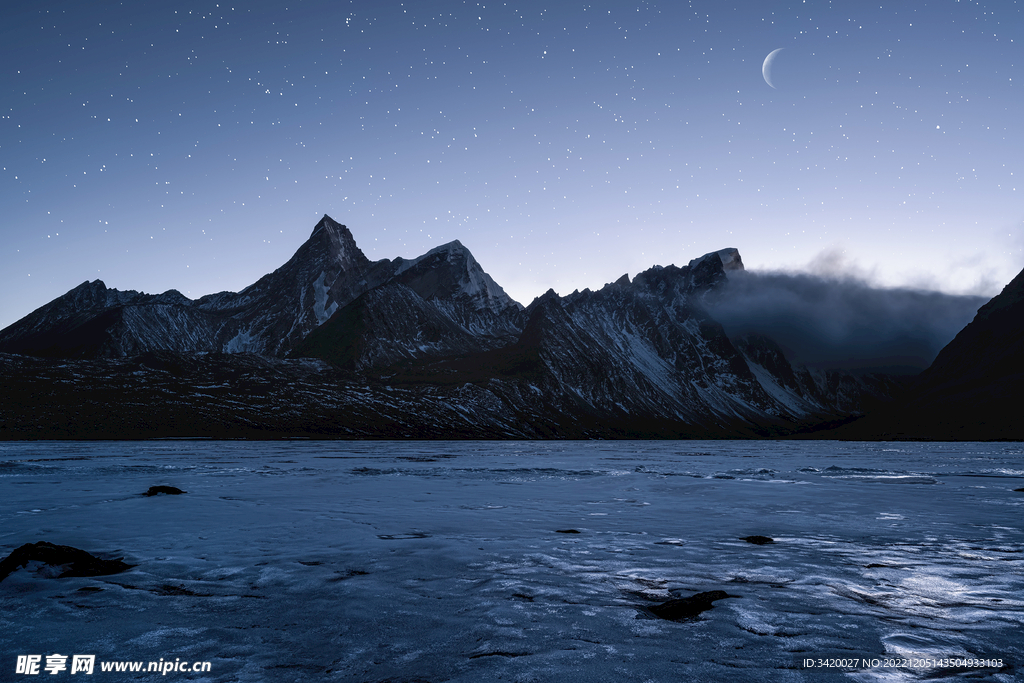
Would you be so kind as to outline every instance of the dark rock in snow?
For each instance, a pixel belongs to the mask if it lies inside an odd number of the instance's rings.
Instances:
[[[675,599],[650,607],[649,611],[659,618],[675,621],[693,620],[703,612],[713,608],[713,601],[733,597],[724,591],[716,590],[714,591],[702,592],[686,598]]]
[[[123,562],[121,558],[114,560],[105,560],[98,558],[83,550],[68,546],[58,545],[43,541],[23,545],[15,550],[6,558],[0,562],[0,581],[19,568],[27,566],[33,560],[61,570],[56,578],[73,577],[87,577],[121,573],[135,566]]]
[[[378,534],[377,537],[382,540],[401,540],[418,539],[429,538],[431,535],[423,532],[408,532],[410,533],[390,534]]]
[[[150,487],[143,495],[149,497],[163,494],[170,495],[180,495],[188,492],[172,486],[159,485]]]
[[[743,537],[739,539],[755,545],[763,545],[770,544],[774,543],[774,539],[765,536],[759,535],[753,535],[751,536]]]

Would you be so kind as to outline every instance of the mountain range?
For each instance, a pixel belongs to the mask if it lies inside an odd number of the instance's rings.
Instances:
[[[1004,337],[1021,301],[997,305],[985,314],[997,331],[956,337],[918,384],[904,376],[794,365],[774,338],[752,329],[731,337],[713,315],[733,278],[745,270],[738,250],[730,248],[706,254],[682,266],[655,266],[630,278],[626,275],[596,291],[584,290],[561,296],[550,290],[525,307],[511,299],[458,240],[438,247],[417,258],[370,261],[358,247],[350,231],[325,215],[287,263],[239,292],[223,292],[192,300],[173,290],[156,295],[110,289],[102,281],[85,282],[0,332],[0,433],[5,438],[124,438],[157,436],[515,438],[760,437],[823,433],[874,411],[891,410],[910,392],[941,402],[950,373],[966,372],[955,351]],[[973,369],[980,387],[1001,372],[990,367]]]

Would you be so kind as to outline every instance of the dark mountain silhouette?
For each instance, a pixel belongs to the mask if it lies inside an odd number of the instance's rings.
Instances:
[[[437,247],[414,259],[367,260],[347,228],[324,215],[308,239],[283,266],[239,292],[223,292],[191,300],[172,290],[158,295],[110,289],[98,281],[84,283],[0,332],[0,433],[9,438],[128,438],[152,436],[275,436],[475,438],[762,437],[810,433],[884,410],[907,381],[890,375],[793,365],[780,343],[754,330],[731,338],[714,316],[725,300],[736,312],[736,289],[728,290],[731,279],[745,274],[738,250],[724,249],[694,259],[684,266],[658,266],[602,287],[561,296],[551,290],[524,309],[503,291],[459,240]],[[994,386],[1001,397],[1015,386],[1007,367],[1020,374],[1018,314],[1006,292],[980,311],[977,319],[942,354],[915,390],[922,417],[954,396],[966,406]],[[965,361],[980,344],[987,366]],[[872,424],[877,415],[849,426]]]
[[[975,318],[945,347],[896,404],[875,412],[861,424],[852,425],[839,435],[851,438],[895,438],[957,440],[1024,439],[1024,422],[1021,418],[1021,401],[1024,394],[1024,270],[995,297],[980,308]]]

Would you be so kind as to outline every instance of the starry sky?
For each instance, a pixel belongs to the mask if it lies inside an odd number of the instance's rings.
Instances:
[[[240,289],[287,261],[324,213],[347,225],[369,259],[417,256],[437,245],[459,238],[508,294],[525,304],[551,287],[563,294],[726,247],[738,247],[748,268],[853,275],[877,284],[992,296],[1024,266],[1024,89],[1024,7],[1020,0],[668,2],[399,1],[109,2],[7,2],[0,28],[0,328],[84,281],[100,278],[110,287],[156,292],[174,288],[193,298],[216,291]],[[780,47],[771,72],[772,88],[761,74],[766,55]]]

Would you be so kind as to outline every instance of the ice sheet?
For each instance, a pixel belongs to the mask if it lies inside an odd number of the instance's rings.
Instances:
[[[23,544],[45,540],[138,565],[122,575],[55,579],[30,566],[0,582],[0,679],[14,678],[16,654],[96,654],[98,660],[209,660],[211,673],[167,675],[209,681],[420,681],[955,680],[972,675],[998,681],[1019,680],[1024,626],[1024,502],[1021,448],[1012,444],[868,444],[791,442],[355,443],[162,441],[134,443],[0,443],[0,557]],[[981,669],[806,669],[804,658],[1001,657],[1005,667]],[[711,589],[731,594],[694,621],[678,623],[655,619],[644,607]],[[185,495],[142,497],[150,485],[179,486]],[[104,680],[139,680],[147,674],[96,673]],[[738,539],[752,535],[770,535],[776,543],[758,546]]]

